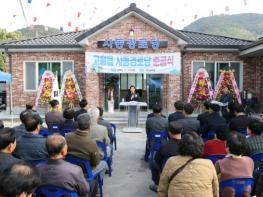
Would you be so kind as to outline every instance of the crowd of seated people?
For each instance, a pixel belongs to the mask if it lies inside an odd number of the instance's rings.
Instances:
[[[228,188],[220,190],[220,183],[231,178],[244,177],[254,177],[255,170],[260,169],[259,173],[253,188],[249,186],[244,189],[244,196],[255,194],[263,197],[263,167],[252,159],[254,154],[263,152],[263,122],[247,116],[241,104],[231,103],[231,110],[221,114],[219,104],[205,102],[203,114],[194,114],[194,108],[190,103],[186,104],[177,100],[174,104],[176,110],[166,118],[162,113],[162,106],[156,103],[153,107],[153,113],[146,119],[146,133],[148,137],[153,132],[167,133],[168,138],[162,140],[152,159],[149,151],[155,142],[147,139],[144,159],[149,162],[153,184],[149,188],[157,193],[159,197],[166,196],[234,196],[235,190]],[[38,187],[49,184],[61,187],[77,192],[79,196],[96,196],[98,189],[98,180],[87,182],[85,172],[79,167],[64,160],[67,155],[71,155],[87,161],[90,165],[93,173],[104,171],[108,169],[107,163],[103,158],[103,153],[97,145],[96,141],[104,142],[107,147],[107,155],[112,154],[113,132],[109,122],[103,118],[103,108],[87,108],[87,102],[84,98],[79,104],[81,109],[76,111],[71,107],[65,108],[63,112],[59,112],[59,102],[53,99],[50,103],[52,110],[45,115],[47,124],[58,124],[60,128],[65,127],[75,128],[64,136],[58,133],[53,133],[47,137],[40,135],[40,130],[44,127],[43,121],[32,105],[27,105],[25,110],[21,112],[20,117],[21,124],[13,128],[4,127],[3,121],[0,125],[0,197],[32,196]],[[225,157],[213,162],[206,158],[212,155],[222,155]],[[35,166],[31,165],[36,160],[45,161]]]
[[[262,135],[263,127],[263,122],[258,119],[248,117],[244,112],[243,106],[237,103],[231,103],[222,116],[221,108],[217,103],[211,102],[205,102],[203,108],[203,113],[193,115],[194,107],[188,103],[184,104],[180,101],[176,101],[174,105],[177,111],[169,115],[170,119],[166,119],[160,116],[160,109],[154,117],[147,118],[146,123],[146,134],[152,131],[166,131],[168,134],[168,140],[161,143],[159,149],[155,153],[154,158],[149,161],[149,164],[152,175],[152,180],[154,184],[149,186],[151,190],[157,192],[159,196],[224,196],[229,197],[235,195],[233,190],[229,189],[219,189],[219,183],[228,179],[241,177],[254,178],[254,190],[251,186],[244,189],[244,196],[249,196],[260,190],[256,184],[262,184],[263,177],[263,165],[258,165],[253,161],[252,156],[257,153],[263,153],[263,139]],[[255,172],[262,174],[259,178],[255,178]],[[163,128],[158,130],[159,122],[162,122]],[[215,156],[215,160],[209,158],[209,156]],[[171,117],[175,118],[171,122]],[[148,161],[149,157],[144,159]],[[158,105],[161,110],[161,106],[157,104]]]
[[[81,110],[75,111],[73,107],[66,107],[62,113],[59,109],[59,102],[55,100],[50,101],[51,110],[45,114],[45,121],[48,128],[44,128],[43,120],[30,104],[26,104],[26,109],[20,113],[20,118],[21,124],[13,128],[4,127],[3,121],[1,121],[0,136],[0,197],[18,197],[31,196],[39,186],[52,185],[77,192],[78,196],[97,196],[98,190],[99,179],[95,178],[91,180],[87,179],[87,172],[78,166],[65,161],[67,155],[71,155],[88,162],[93,173],[102,173],[102,176],[108,169],[107,163],[103,158],[103,152],[101,152],[96,142],[100,141],[106,144],[109,148],[108,154],[112,154],[112,142],[113,134],[110,123],[102,118],[103,109],[98,107],[86,110],[87,102],[84,98],[80,103]],[[48,136],[44,136],[40,132],[41,129],[49,129],[47,124],[55,124],[59,125],[59,129],[70,128],[73,130],[65,134],[65,137],[59,132],[50,131]],[[23,183],[22,179],[13,180],[15,175],[19,176],[21,174],[25,181],[31,180],[35,183]],[[13,192],[8,186],[14,187],[16,183],[17,185]],[[21,180],[21,184],[16,182]],[[24,175],[22,169],[26,172]],[[15,183],[8,183],[12,181]]]

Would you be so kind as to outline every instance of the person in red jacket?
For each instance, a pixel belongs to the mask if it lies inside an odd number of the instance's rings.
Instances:
[[[229,127],[228,129],[227,125],[219,125],[216,130],[215,137],[216,138],[207,141],[204,145],[204,154],[203,152],[204,157],[209,155],[220,154],[227,154],[226,149],[226,137],[229,132]]]

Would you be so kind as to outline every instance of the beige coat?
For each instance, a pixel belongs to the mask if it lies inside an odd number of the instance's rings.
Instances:
[[[169,177],[173,174],[173,172],[187,162],[192,157],[180,156],[174,156],[169,159],[166,164],[161,175],[159,184],[158,189],[158,197],[215,197],[219,197],[219,189],[217,175],[213,164],[210,160],[204,159],[196,159],[192,161],[178,174],[174,178],[168,186]]]

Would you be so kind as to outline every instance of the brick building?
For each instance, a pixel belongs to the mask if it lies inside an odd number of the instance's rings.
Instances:
[[[235,70],[235,75],[240,91],[249,89],[253,90],[254,94],[260,104],[263,104],[263,78],[259,77],[263,74],[263,41],[261,40],[255,42],[239,39],[221,36],[173,29],[167,25],[131,4],[128,8],[120,12],[91,29],[78,32],[71,32],[24,40],[5,43],[0,45],[0,50],[8,55],[8,68],[13,77],[13,103],[14,109],[20,110],[26,102],[34,102],[42,73],[46,70],[51,70],[58,73],[58,77],[60,82],[66,70],[73,70],[79,83],[82,95],[87,98],[91,105],[106,107],[107,93],[108,86],[114,86],[115,108],[117,108],[120,101],[124,98],[130,85],[135,85],[143,101],[147,102],[150,108],[154,102],[161,102],[164,108],[169,111],[173,111],[173,101],[180,99],[187,100],[193,78],[198,69],[203,67],[208,71],[214,88],[218,79],[220,70],[230,68]],[[179,69],[179,73],[173,74],[141,70],[141,72],[122,71],[118,73],[117,67],[112,68],[110,72],[90,72],[88,59],[91,55],[96,56],[100,54],[106,54],[105,58],[115,55],[123,58],[128,57],[132,58],[137,55],[146,58],[150,57],[157,58],[161,55],[167,55],[176,54],[179,58],[175,66]],[[127,41],[131,39],[136,40],[134,48],[128,47]],[[158,40],[158,47],[150,47],[152,39]],[[116,46],[116,41],[120,37],[123,44],[122,48]],[[138,40],[144,40],[144,47],[138,47]],[[109,43],[112,39],[115,43]]]

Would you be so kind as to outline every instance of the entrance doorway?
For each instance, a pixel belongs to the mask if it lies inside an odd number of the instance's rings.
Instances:
[[[148,106],[147,109],[152,109],[153,105],[156,103],[162,104],[163,90],[162,92],[163,86],[163,75],[159,74],[152,74],[144,76],[145,75],[141,73],[139,74],[105,74],[104,76],[105,98],[105,109],[108,109],[107,102],[108,97],[109,93],[109,87],[112,87],[113,89],[114,105],[114,109],[119,109],[119,104],[121,101],[125,101],[126,97],[127,94],[130,86],[133,85],[136,87],[136,92],[139,94],[141,103],[142,102],[146,102]]]

